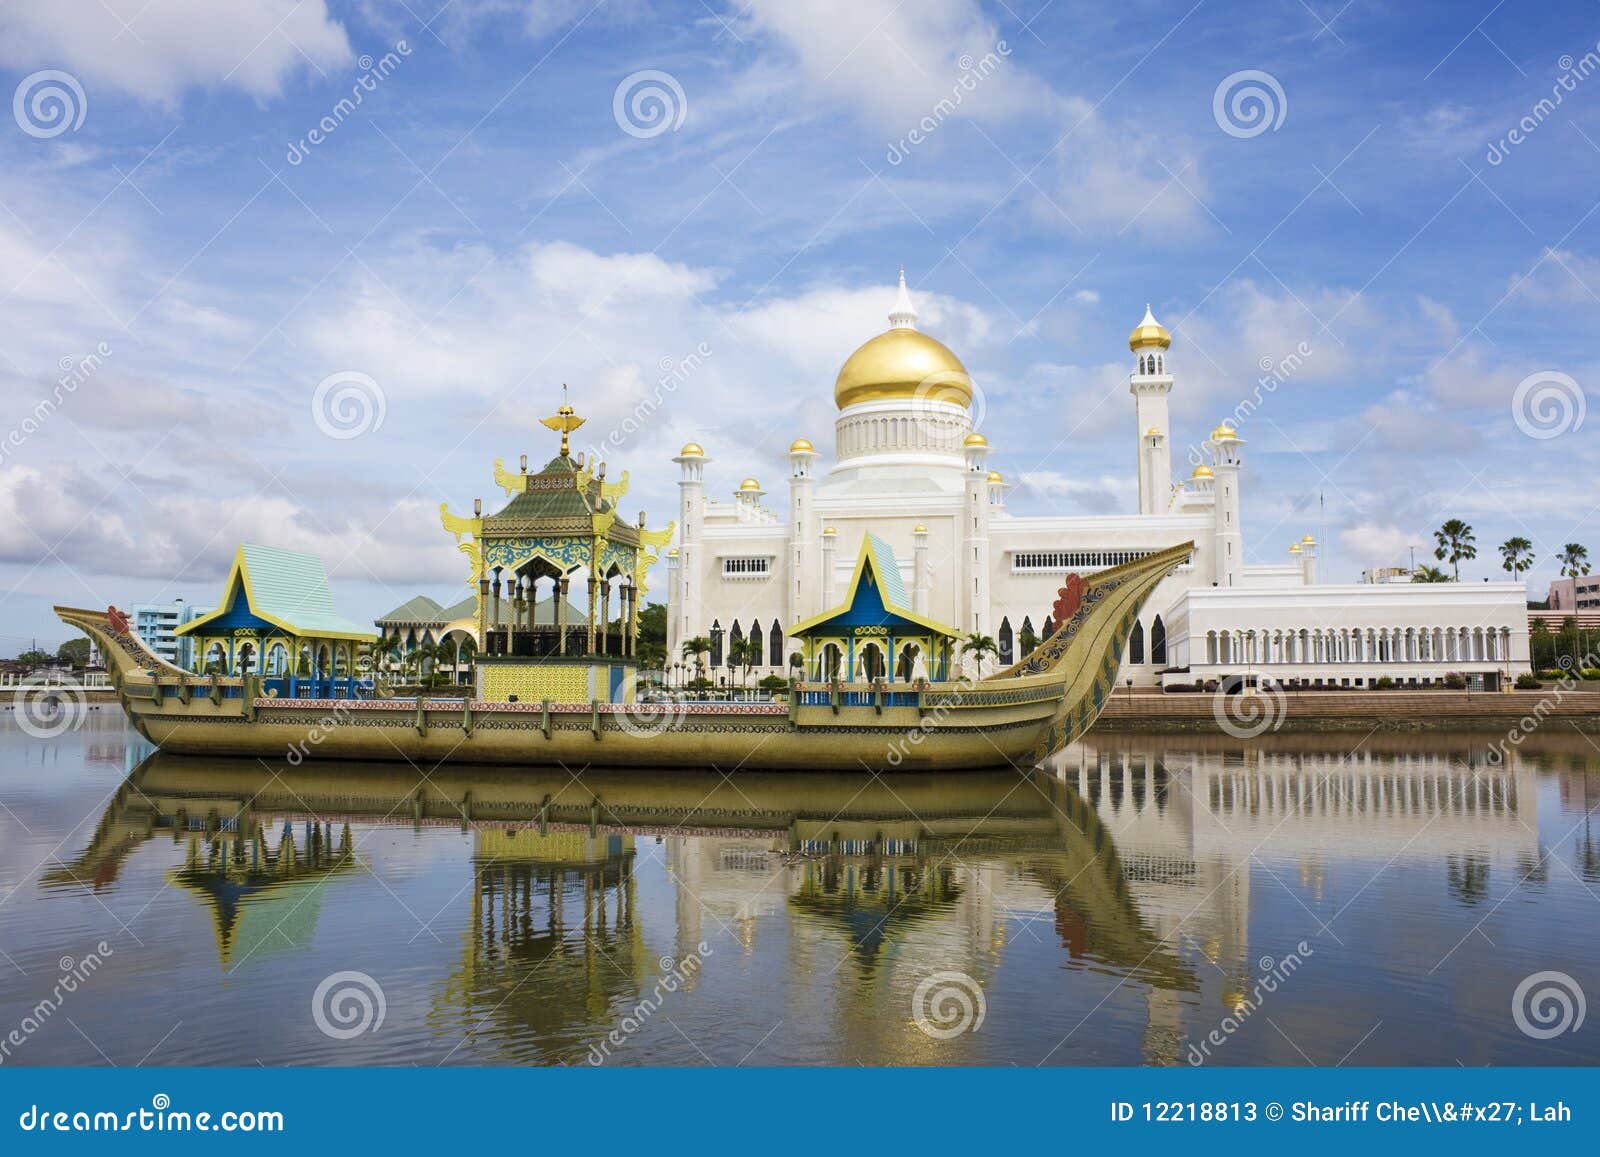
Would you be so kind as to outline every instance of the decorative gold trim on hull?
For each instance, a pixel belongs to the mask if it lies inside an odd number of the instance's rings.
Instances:
[[[803,704],[729,705],[693,703],[663,707],[664,721],[643,704],[573,703],[452,703],[409,700],[278,700],[257,698],[254,681],[189,675],[141,651],[142,644],[111,632],[105,613],[56,607],[62,620],[90,634],[99,644],[124,709],[139,732],[167,752],[280,759],[292,748],[313,759],[390,760],[529,765],[580,762],[593,766],[642,767],[728,765],[760,770],[957,769],[1031,765],[1088,729],[1114,689],[1120,650],[1138,610],[1159,582],[1192,554],[1192,543],[1095,574],[1084,582],[1081,606],[1028,659],[982,681],[934,685],[920,693],[920,706]],[[304,740],[313,727],[322,738],[308,751]]]

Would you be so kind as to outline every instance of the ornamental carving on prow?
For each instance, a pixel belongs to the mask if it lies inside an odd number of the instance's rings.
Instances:
[[[1084,589],[1084,584],[1080,575],[1074,571],[1068,575],[1064,585],[1059,589],[1057,598],[1052,607],[1052,618],[1055,623],[1061,624],[1070,620],[1082,604]]]

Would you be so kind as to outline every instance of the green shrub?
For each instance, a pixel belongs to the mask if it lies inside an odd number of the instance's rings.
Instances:
[[[1377,690],[1389,690],[1394,688],[1395,684],[1393,679],[1388,676],[1383,676],[1374,681],[1373,688]]]
[[[1538,677],[1528,673],[1521,673],[1516,678],[1515,685],[1518,690],[1534,690],[1539,689],[1542,685]]]
[[[1462,690],[1466,688],[1467,684],[1466,679],[1461,674],[1452,672],[1447,674],[1444,680],[1444,685],[1447,689],[1454,690]]]

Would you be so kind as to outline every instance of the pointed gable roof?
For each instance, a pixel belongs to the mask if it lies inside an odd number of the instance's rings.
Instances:
[[[418,595],[386,614],[379,616],[374,622],[378,624],[393,623],[430,623],[447,618],[447,613],[439,603],[427,595]]]
[[[852,626],[898,619],[936,634],[954,638],[957,634],[954,628],[917,613],[908,607],[909,600],[892,547],[882,538],[869,532],[864,537],[845,600],[839,606],[793,625],[787,633],[793,636],[803,636],[816,628],[842,618],[851,621]]]
[[[317,555],[245,542],[238,547],[224,590],[224,597],[217,609],[176,628],[175,635],[199,634],[206,626],[231,617],[241,592],[250,614],[293,635],[371,641],[376,635],[337,614],[324,565]]]

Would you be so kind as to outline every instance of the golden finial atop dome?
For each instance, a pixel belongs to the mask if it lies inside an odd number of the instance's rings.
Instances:
[[[808,439],[801,437],[792,442],[789,448],[791,454],[795,453],[814,452],[814,446]]]
[[[1130,333],[1129,344],[1130,350],[1137,351],[1141,349],[1157,347],[1163,349],[1169,348],[1171,343],[1171,335],[1155,318],[1148,303],[1142,322]]]
[[[561,443],[560,456],[564,458],[569,457],[569,434],[583,425],[587,419],[577,416],[573,407],[566,403],[568,387],[563,383],[563,403],[558,409],[557,414],[541,419],[541,424],[548,428],[561,434]]]
[[[691,441],[684,444],[678,456],[683,458],[698,457],[704,457],[704,451],[699,443]]]

